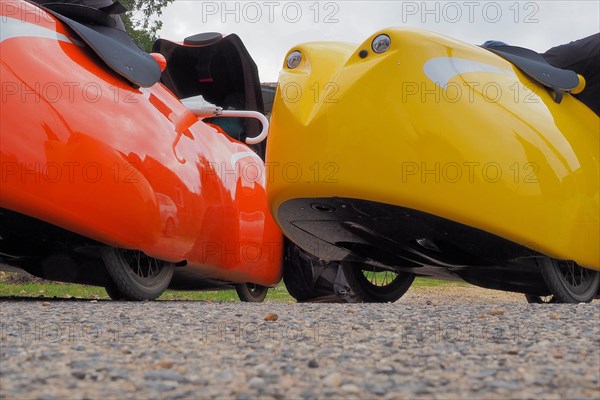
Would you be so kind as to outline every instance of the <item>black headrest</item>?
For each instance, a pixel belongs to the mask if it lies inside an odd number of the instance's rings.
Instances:
[[[191,46],[206,46],[214,44],[218,42],[223,39],[222,33],[215,32],[205,32],[207,33],[202,33],[191,36],[184,39],[184,44]]]

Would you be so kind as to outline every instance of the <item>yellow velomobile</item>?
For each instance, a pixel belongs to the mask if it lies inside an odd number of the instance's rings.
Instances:
[[[600,283],[599,220],[599,152],[600,122],[597,115],[572,95],[584,90],[585,80],[573,72],[551,67],[537,53],[517,47],[482,48],[423,30],[392,28],[377,32],[360,45],[324,42],[301,44],[289,51],[279,79],[267,149],[267,193],[270,209],[287,236],[303,250],[321,260],[341,265],[350,288],[364,301],[395,301],[408,289],[415,275],[460,279],[484,287],[525,293],[529,301],[588,302],[598,295]],[[291,284],[294,297],[310,297],[311,261],[306,261],[302,271],[288,271],[286,282]]]

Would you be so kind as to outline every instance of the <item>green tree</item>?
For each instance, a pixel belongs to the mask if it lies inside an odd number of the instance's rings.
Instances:
[[[127,31],[136,43],[146,51],[150,52],[153,44],[157,38],[157,33],[161,28],[163,24],[159,18],[162,14],[164,8],[175,0],[121,0],[121,2],[129,11],[121,16]]]

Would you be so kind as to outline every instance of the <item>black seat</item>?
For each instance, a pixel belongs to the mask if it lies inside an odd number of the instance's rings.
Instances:
[[[484,48],[504,58],[510,62],[531,78],[542,85],[549,88],[555,93],[554,100],[558,103],[562,102],[563,92],[569,92],[574,89],[579,85],[579,76],[573,71],[558,68],[553,66],[546,61],[542,55],[529,49],[513,46],[486,46]]]
[[[220,33],[210,32],[190,36],[181,43],[177,43],[164,39],[159,39],[154,43],[153,52],[161,53],[167,61],[167,66],[161,77],[162,83],[181,99],[202,95],[204,99],[224,109],[249,110],[264,112],[259,76],[257,67],[240,38],[234,34],[223,37]],[[256,120],[241,118],[215,118],[204,120],[220,126],[228,135],[242,142],[247,137],[257,136],[263,129]]]

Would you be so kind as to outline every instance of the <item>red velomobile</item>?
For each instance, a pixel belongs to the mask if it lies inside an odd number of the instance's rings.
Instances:
[[[168,287],[179,289],[200,289],[236,283],[244,300],[262,300],[265,286],[273,286],[281,279],[282,236],[268,212],[265,197],[264,145],[259,144],[268,127],[246,117],[265,119],[259,113],[230,111],[238,119],[213,118],[209,122],[202,119],[229,113],[211,104],[263,111],[257,68],[237,36],[199,35],[180,45],[168,42],[157,43],[166,56],[142,52],[106,12],[74,4],[48,4],[43,6],[20,0],[1,0],[0,79],[2,89],[0,155],[0,265],[20,268],[47,279],[105,286],[112,298],[155,299]],[[179,50],[187,52],[187,60],[180,62]],[[234,139],[224,131],[235,131]],[[197,96],[183,102],[179,98]],[[241,141],[256,144],[252,148]]]

